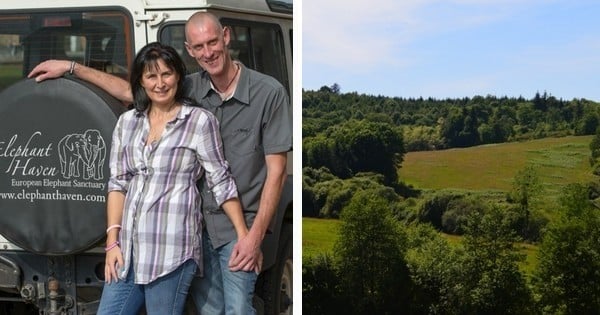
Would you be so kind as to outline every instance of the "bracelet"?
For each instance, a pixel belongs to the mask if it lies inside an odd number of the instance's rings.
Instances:
[[[105,251],[107,252],[116,247],[120,245],[119,241],[116,241],[114,242],[106,247],[105,246]]]
[[[71,61],[69,72],[70,75],[73,75],[74,74],[75,66],[76,62],[74,61],[75,60]]]
[[[108,234],[110,230],[117,228],[121,229],[121,225],[117,224],[116,224],[109,226],[106,231],[106,234]]]

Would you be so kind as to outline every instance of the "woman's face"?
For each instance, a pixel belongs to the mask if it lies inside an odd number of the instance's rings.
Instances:
[[[174,103],[177,90],[177,86],[179,77],[175,71],[169,68],[163,60],[159,59],[155,65],[148,65],[142,75],[141,84],[153,105],[162,105],[169,106]]]

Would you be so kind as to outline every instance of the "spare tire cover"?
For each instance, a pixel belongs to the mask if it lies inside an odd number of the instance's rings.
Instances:
[[[0,234],[20,247],[35,253],[47,255],[63,255],[72,254],[90,248],[105,236],[107,183],[109,175],[108,165],[112,132],[118,117],[125,109],[121,103],[93,85],[74,79],[61,78],[37,83],[31,79],[23,80],[0,92],[0,188]]]

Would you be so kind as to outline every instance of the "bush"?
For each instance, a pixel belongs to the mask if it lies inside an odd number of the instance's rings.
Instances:
[[[442,192],[437,192],[431,196],[426,198],[422,204],[418,212],[419,221],[424,223],[428,223],[432,224],[435,228],[439,230],[443,230],[442,217],[448,208],[451,201],[463,196],[460,194],[444,191],[440,191]]]
[[[479,200],[472,198],[457,198],[452,200],[448,203],[446,211],[442,214],[442,231],[446,233],[457,235],[462,235],[464,232],[464,226],[469,215],[474,212],[484,212],[485,207]]]
[[[308,314],[339,314],[340,310],[345,308],[346,303],[343,304],[340,292],[340,279],[332,257],[326,254],[320,254],[314,258],[310,258],[302,264],[302,303],[303,311]]]

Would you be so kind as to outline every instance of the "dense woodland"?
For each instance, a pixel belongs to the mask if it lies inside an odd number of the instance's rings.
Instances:
[[[303,91],[303,147],[302,204],[304,216],[339,218],[342,222],[340,238],[332,254],[319,255],[303,262],[303,311],[314,314],[600,314],[600,214],[596,201],[599,195],[598,182],[574,183],[565,187],[552,209],[539,209],[531,201],[543,193],[537,171],[529,166],[519,171],[513,181],[512,189],[506,192],[426,191],[404,184],[398,174],[405,152],[421,150],[435,150],[567,135],[596,135],[590,144],[590,171],[598,175],[597,167],[600,156],[600,104],[585,99],[561,100],[544,92],[535,94],[531,99],[489,96],[458,99],[408,99],[340,92],[340,87],[336,84],[316,91]],[[522,270],[519,266],[524,257],[517,247],[517,243],[529,243],[539,248],[538,263],[534,270]],[[452,244],[438,232],[462,237],[458,244]]]
[[[600,122],[599,116],[600,110],[598,103],[583,99],[564,100],[556,98],[546,92],[536,93],[529,99],[518,97],[475,96],[471,98],[437,100],[430,98],[404,98],[366,95],[355,93],[339,93],[339,87],[335,84],[331,87],[323,87],[318,91],[303,91],[302,108],[302,131],[305,144],[310,144],[312,138],[331,133],[330,128],[351,120],[364,120],[385,123],[395,127],[401,127],[405,151],[414,151],[452,148],[554,136],[594,134]]]

